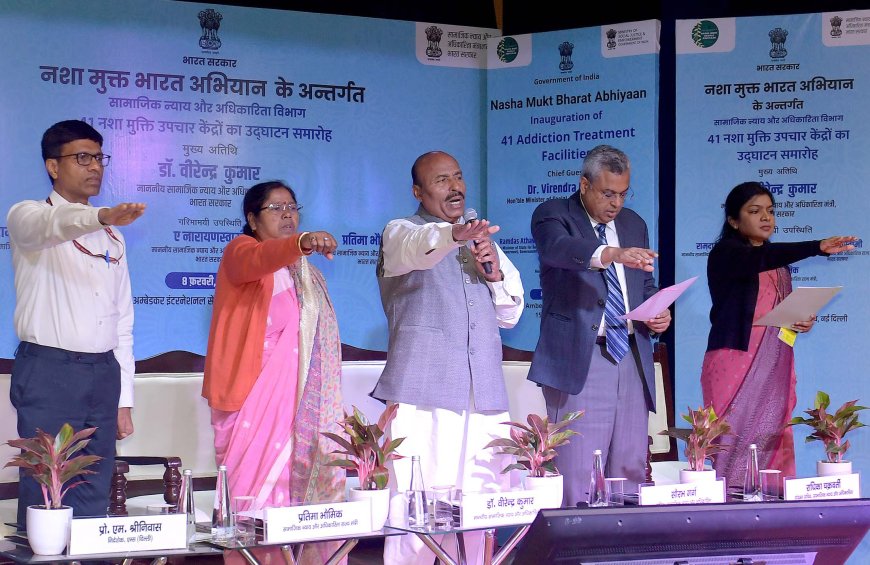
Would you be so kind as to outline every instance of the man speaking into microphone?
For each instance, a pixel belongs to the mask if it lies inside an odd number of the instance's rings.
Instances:
[[[465,220],[465,223],[470,223],[473,221],[478,219],[477,211],[472,208],[467,208],[464,213],[463,216]],[[491,261],[486,261],[482,263],[485,275],[491,275],[493,271]],[[476,249],[479,242],[478,240],[473,240],[472,242]]]
[[[499,474],[508,463],[484,446],[497,437],[507,437],[508,401],[502,370],[502,350],[499,328],[513,328],[524,309],[524,292],[519,272],[490,237],[500,229],[465,208],[466,185],[458,161],[445,152],[433,150],[418,157],[411,170],[413,195],[420,204],[413,216],[390,221],[383,231],[377,274],[383,307],[388,320],[389,342],[385,369],[371,395],[385,402],[400,404],[395,420],[390,424],[389,437],[406,437],[400,451],[405,458],[395,462],[390,484],[395,514],[402,516],[403,494],[411,485],[411,455],[420,455],[424,486],[452,485],[467,491],[502,490],[509,476]],[[385,564],[431,564],[436,556],[415,536],[389,536],[385,542]],[[465,536],[468,563],[481,563],[483,531]],[[441,545],[455,556],[455,536],[447,536]]]

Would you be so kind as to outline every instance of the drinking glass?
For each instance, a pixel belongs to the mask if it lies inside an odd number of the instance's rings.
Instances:
[[[232,507],[233,519],[235,528],[234,533],[234,538],[237,542],[245,544],[252,543],[255,541],[257,510],[255,503],[255,497],[251,496],[234,496],[232,499]]]
[[[452,528],[453,516],[451,498],[451,494],[454,488],[452,484],[451,485],[435,486],[428,492],[428,501],[430,505],[430,510],[429,515],[432,529],[448,529]]]
[[[772,501],[779,500],[781,492],[781,471],[776,469],[764,469],[760,471],[760,478],[762,499],[766,501]]]
[[[614,478],[605,478],[605,488],[607,504],[609,506],[624,506],[624,485],[627,479],[623,477],[616,477]]]

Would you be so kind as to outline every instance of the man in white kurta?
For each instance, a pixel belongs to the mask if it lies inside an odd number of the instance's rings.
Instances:
[[[371,396],[401,405],[390,429],[391,437],[407,437],[399,450],[406,458],[395,462],[390,487],[393,492],[391,519],[403,520],[404,492],[410,485],[410,455],[420,455],[425,487],[453,486],[466,492],[508,489],[510,477],[499,473],[510,462],[483,446],[496,437],[508,437],[508,401],[502,370],[502,353],[499,329],[514,327],[524,309],[524,292],[518,271],[490,237],[499,228],[484,220],[465,220],[465,183],[457,160],[444,152],[430,152],[419,157],[412,168],[413,194],[421,204],[415,215],[389,222],[383,233],[377,276],[390,335],[386,366]],[[435,555],[415,536],[394,536],[385,540],[385,564],[431,564]],[[482,558],[482,531],[464,534],[468,563],[480,563]],[[439,540],[447,552],[455,552],[452,535]]]

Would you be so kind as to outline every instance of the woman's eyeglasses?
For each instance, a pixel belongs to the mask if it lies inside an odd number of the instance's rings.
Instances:
[[[259,209],[262,211],[267,210],[273,213],[281,213],[286,211],[297,212],[301,210],[304,207],[295,203],[282,204],[278,204],[273,203]]]

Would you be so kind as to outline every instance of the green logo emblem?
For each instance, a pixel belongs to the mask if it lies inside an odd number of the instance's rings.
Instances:
[[[708,48],[714,45],[717,41],[719,37],[719,30],[715,23],[708,20],[700,20],[692,29],[692,41],[699,47],[704,48]]]
[[[519,49],[517,41],[511,37],[505,37],[498,43],[497,50],[497,55],[500,61],[506,63],[510,63],[517,57]]]

